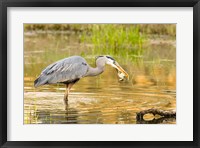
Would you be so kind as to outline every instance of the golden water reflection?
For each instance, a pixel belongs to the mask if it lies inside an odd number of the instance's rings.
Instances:
[[[174,110],[176,107],[176,94],[172,86],[167,86],[159,87],[155,85],[145,86],[137,85],[133,85],[129,82],[123,83],[118,82],[117,79],[110,78],[109,83],[105,80],[99,80],[99,82],[94,81],[96,78],[84,78],[77,83],[73,88],[69,96],[69,103],[68,110],[64,110],[64,105],[63,98],[65,86],[61,85],[56,85],[44,86],[37,89],[33,88],[32,80],[28,81],[25,81],[25,91],[24,95],[25,99],[24,102],[25,112],[24,123],[43,123],[47,124],[51,123],[58,124],[62,123],[103,124],[130,124],[137,123],[135,117],[137,112],[147,109],[152,108],[156,108],[164,110]],[[150,115],[146,115],[144,120],[151,120],[154,118]],[[175,122],[173,119],[166,122],[169,123],[174,124]],[[88,81],[93,83],[93,85],[88,83]]]
[[[143,46],[146,50],[143,55],[143,59],[138,61],[132,62],[120,63],[123,68],[128,72],[130,77],[129,81],[119,83],[116,71],[107,65],[105,72],[99,76],[95,77],[89,77],[81,79],[78,83],[74,85],[69,96],[69,102],[68,109],[65,110],[63,99],[64,95],[65,87],[64,85],[48,85],[37,88],[33,88],[33,83],[36,78],[45,67],[55,61],[62,58],[73,55],[81,55],[83,52],[88,63],[94,66],[94,56],[86,53],[90,53],[91,45],[79,43],[78,41],[64,35],[58,36],[46,34],[38,35],[25,36],[24,43],[24,117],[24,124],[72,124],[76,123],[81,124],[136,124],[136,112],[138,112],[146,109],[155,108],[165,110],[176,110],[176,52],[174,44],[174,41],[164,42],[153,41]],[[145,121],[141,121],[140,124],[153,124],[157,123],[172,124],[176,123],[176,119],[161,119],[155,118],[151,115],[145,115]],[[159,55],[157,59],[155,58]]]

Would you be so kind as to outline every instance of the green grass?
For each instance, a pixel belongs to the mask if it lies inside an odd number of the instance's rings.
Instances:
[[[102,25],[93,25],[92,29],[90,33],[84,32],[81,36],[81,42],[84,43],[88,43],[93,45],[91,49],[92,51],[91,50],[92,55],[111,55],[117,57],[122,63],[122,59],[125,61],[123,61],[124,63],[127,59],[134,60],[141,57],[143,53],[143,48],[142,48],[144,40],[144,35],[141,35],[139,31],[139,26],[137,25],[128,26],[122,25],[100,24]]]

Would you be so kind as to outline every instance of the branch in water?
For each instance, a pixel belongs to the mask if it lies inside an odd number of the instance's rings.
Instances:
[[[136,114],[136,119],[139,120],[143,120],[143,116],[146,114],[149,114],[150,113],[154,115],[155,116],[157,114],[164,117],[169,118],[173,118],[171,117],[175,118],[176,116],[176,112],[174,111],[166,111],[158,109],[153,109],[155,108],[152,109],[144,110],[137,113]]]

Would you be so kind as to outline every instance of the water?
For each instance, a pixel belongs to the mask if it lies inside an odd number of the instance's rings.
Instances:
[[[101,124],[129,124],[136,123],[136,117],[135,119],[136,112],[146,109],[151,108],[156,108],[166,110],[174,110],[176,107],[176,96],[174,90],[169,88],[164,87],[159,88],[156,86],[150,86],[146,87],[138,86],[133,86],[129,83],[119,83],[118,80],[111,77],[107,80],[99,78],[85,78],[81,80],[73,87],[69,96],[69,104],[67,112],[64,108],[63,98],[64,94],[65,87],[61,85],[57,86],[56,85],[50,86],[44,86],[38,89],[36,89],[31,86],[33,81],[26,81],[25,84],[24,103],[25,115],[25,122],[28,123],[47,123],[45,124],[54,123],[58,124],[63,123],[81,123],[88,124],[86,123]],[[147,120],[152,120],[153,118],[150,114],[144,118]],[[174,119],[173,121],[169,121],[166,123],[175,123]],[[96,79],[100,79],[97,83]],[[90,83],[86,83],[89,81]]]
[[[157,44],[154,42],[149,45],[148,58],[144,61],[143,66],[135,66],[138,64],[126,63],[121,65],[130,74],[130,80],[125,82],[118,82],[117,71],[107,65],[105,72],[99,76],[95,77],[88,77],[82,79],[72,87],[69,97],[69,104],[67,110],[65,110],[63,99],[64,98],[65,86],[61,84],[49,85],[42,86],[38,88],[34,88],[33,83],[36,78],[45,67],[58,59],[64,58],[67,55],[79,55],[82,51],[87,52],[86,46],[73,41],[75,40],[60,36],[50,35],[46,34],[42,35],[35,35],[25,36],[25,46],[24,57],[25,63],[24,76],[24,124],[107,124],[146,124],[156,123],[171,124],[175,124],[177,120],[173,119],[160,118],[159,116],[154,117],[151,113],[144,116],[145,121],[136,121],[136,112],[138,112],[146,109],[155,108],[165,110],[176,110],[176,79],[175,60],[174,43],[169,43]],[[150,60],[152,56],[159,52],[159,49],[163,49],[159,56],[159,62]],[[90,58],[94,61],[94,56],[88,56],[88,60]],[[171,53],[167,55],[166,53]]]

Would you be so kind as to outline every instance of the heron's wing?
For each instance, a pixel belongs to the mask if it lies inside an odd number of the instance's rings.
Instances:
[[[37,85],[50,84],[71,81],[84,77],[87,72],[88,68],[88,66],[86,62],[83,58],[75,57],[73,58],[67,58],[59,61],[50,65],[42,71],[42,72],[39,78],[37,79],[40,79],[40,83]]]

